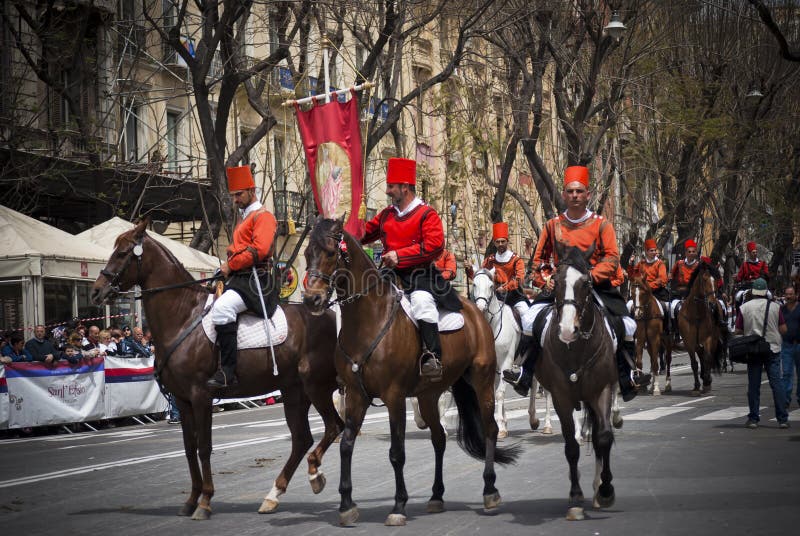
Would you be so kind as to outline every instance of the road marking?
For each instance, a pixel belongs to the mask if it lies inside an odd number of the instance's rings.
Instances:
[[[706,397],[698,398],[675,404],[673,404],[674,407],[683,406],[696,403],[699,402],[712,399],[715,397],[713,396],[708,396]]]
[[[686,406],[681,407],[659,407],[648,410],[640,411],[636,413],[623,415],[624,420],[643,421],[649,421],[696,408]]]
[[[749,408],[745,406],[736,406],[716,411],[700,416],[696,417],[690,420],[697,421],[726,420],[738,419],[746,417],[749,412]]]

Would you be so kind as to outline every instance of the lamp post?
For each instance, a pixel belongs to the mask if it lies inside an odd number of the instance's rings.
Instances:
[[[611,18],[608,24],[604,27],[604,31],[612,38],[616,40],[619,40],[626,29],[625,25],[621,20],[619,13],[619,11],[615,10],[612,13]]]

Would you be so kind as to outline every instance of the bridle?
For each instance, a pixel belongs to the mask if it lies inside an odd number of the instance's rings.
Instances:
[[[562,308],[566,305],[573,305],[579,312],[577,320],[578,330],[578,336],[583,339],[587,339],[591,338],[594,329],[596,318],[593,317],[591,326],[585,331],[582,329],[584,316],[591,306],[591,301],[593,296],[591,290],[591,282],[587,279],[583,285],[589,287],[585,297],[581,303],[572,298],[562,298],[556,297],[556,306],[554,312],[554,319],[560,320]]]
[[[136,284],[141,287],[141,268],[143,249],[141,237],[131,249],[124,262],[117,272],[112,272],[106,268],[100,269],[100,274],[109,279],[109,287],[114,294],[120,294],[121,292],[119,285],[119,281],[122,275],[131,263],[134,257],[137,259],[137,271]]]

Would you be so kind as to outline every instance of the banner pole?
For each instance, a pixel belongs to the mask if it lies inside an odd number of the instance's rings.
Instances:
[[[326,34],[322,39],[323,51],[324,72],[325,92],[325,102],[326,104],[330,102],[330,95],[329,91],[330,87],[329,64],[329,58],[328,39]]]
[[[365,82],[365,83],[347,88],[329,92],[323,95],[316,95],[296,100],[293,99],[282,102],[281,106],[294,106],[295,104],[300,105],[325,98],[326,95],[332,97],[341,95],[351,91],[360,91],[373,88],[375,84],[371,82]]]

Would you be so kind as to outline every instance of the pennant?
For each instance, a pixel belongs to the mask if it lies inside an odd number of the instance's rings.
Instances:
[[[363,186],[362,148],[358,110],[358,102],[355,92],[351,91],[352,98],[344,103],[334,100],[329,103],[318,104],[315,99],[311,109],[304,111],[295,103],[299,129],[304,147],[314,199],[319,213],[326,218],[338,217],[346,213],[348,218],[343,228],[357,238],[363,237],[364,223],[358,218]]]

